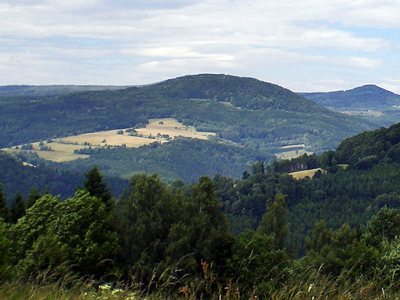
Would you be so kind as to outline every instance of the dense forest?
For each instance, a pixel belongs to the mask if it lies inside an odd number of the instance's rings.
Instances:
[[[262,160],[267,164],[272,161],[277,153],[284,152],[283,146],[303,145],[302,151],[321,153],[335,148],[341,140],[355,134],[379,126],[371,122],[331,111],[282,87],[254,79],[223,75],[202,74],[177,78],[150,85],[135,87],[91,86],[18,86],[0,87],[0,148],[13,147],[13,152],[20,160],[36,166],[43,165],[60,173],[77,173],[82,179],[83,171],[97,164],[108,179],[119,177],[128,180],[132,175],[144,172],[159,174],[161,178],[169,182],[180,180],[189,183],[204,175],[212,177],[217,174],[239,179],[252,162]],[[42,152],[51,151],[52,146],[47,144],[57,138],[98,131],[124,128],[143,128],[152,118],[173,118],[185,125],[193,126],[199,131],[212,132],[216,135],[207,141],[192,139],[175,139],[161,145],[154,144],[136,149],[120,147],[105,147],[101,149],[90,149],[82,144],[79,154],[89,154],[91,158],[72,160],[57,164],[50,161],[41,161],[29,151],[30,142],[47,143]],[[67,192],[48,186],[51,192],[70,196],[75,188],[71,185]],[[7,179],[4,185],[8,195],[15,195]],[[118,186],[111,183],[111,189],[119,196]]]
[[[75,189],[81,185],[84,175],[82,170],[65,170],[58,167],[49,166],[36,158],[35,165],[30,165],[25,162],[4,153],[0,151],[0,183],[3,187],[3,192],[7,197],[8,202],[11,203],[15,197],[19,194],[26,197],[34,186],[40,193],[48,192],[66,198],[74,195]],[[107,184],[114,195],[120,195],[124,187],[128,181],[119,177],[111,177],[104,178]]]
[[[10,205],[6,205],[4,193],[0,192],[0,278],[3,291],[9,291],[19,282],[47,287],[56,285],[66,293],[77,288],[85,293],[117,299],[147,297],[194,299],[222,298],[229,299],[249,298],[304,299],[329,299],[342,297],[365,299],[384,297],[399,298],[399,282],[400,186],[400,167],[395,154],[400,141],[400,123],[389,128],[364,133],[344,141],[337,150],[290,160],[277,161],[269,165],[260,162],[255,164],[238,179],[221,176],[200,178],[197,183],[187,184],[177,181],[168,184],[155,175],[134,174],[120,197],[113,197],[97,166],[86,173],[73,196],[62,198],[33,189],[28,196],[17,195]],[[287,173],[317,167],[327,171],[318,173],[311,179],[295,180]]]
[[[241,147],[236,145],[224,144],[214,141],[205,141],[187,138],[177,138],[172,141],[163,144],[155,143],[137,148],[133,149],[124,147],[83,150],[79,151],[79,153],[91,155],[88,159],[72,161],[67,163],[55,165],[67,170],[74,170],[89,169],[92,165],[96,165],[109,175],[115,177],[119,176],[129,179],[133,173],[155,173],[167,181],[182,180],[186,182],[195,182],[199,177],[204,175],[211,176],[218,174],[235,178],[240,178],[244,170],[246,170],[251,163],[258,160],[267,161],[274,159],[271,154],[262,154],[258,151]]]
[[[367,85],[344,91],[324,92],[304,93],[299,94],[310,100],[327,108],[337,111],[355,115],[378,124],[381,126],[389,126],[397,122],[400,118],[400,113],[399,109],[400,101],[400,95],[391,92],[375,85]]]
[[[146,86],[112,90],[85,91],[64,93],[56,94],[50,86],[46,95],[46,88],[39,89],[40,93],[27,95],[16,88],[14,94],[10,91],[0,94],[0,147],[8,147],[40,140],[102,130],[141,126],[147,123],[149,119],[173,117],[187,125],[194,125],[198,130],[215,132],[221,138],[268,152],[272,146],[294,143],[305,143],[313,151],[320,151],[334,148],[342,139],[377,126],[366,121],[330,111],[301,96],[279,86],[254,79],[223,75],[202,74],[204,75],[185,76]]]

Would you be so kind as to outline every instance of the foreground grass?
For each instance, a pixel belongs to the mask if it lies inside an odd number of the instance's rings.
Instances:
[[[103,299],[118,300],[150,300],[173,299],[181,300],[212,299],[236,300],[249,299],[254,300],[262,299],[285,300],[289,299],[302,300],[326,300],[337,299],[341,300],[354,299],[360,300],[375,299],[400,299],[400,284],[397,277],[392,276],[389,280],[382,273],[372,278],[367,278],[363,276],[351,279],[350,274],[343,273],[337,277],[322,275],[319,270],[308,268],[299,272],[291,271],[284,282],[273,287],[267,282],[254,282],[254,286],[247,288],[229,280],[228,282],[222,283],[210,273],[174,284],[173,288],[168,282],[154,282],[155,288],[151,294],[139,290],[137,285],[125,285],[121,282],[110,284],[79,278],[72,276],[67,276],[56,282],[50,283],[48,275],[36,277],[34,281],[25,281],[13,280],[0,284],[0,300],[12,299],[47,300],[62,300],[66,299],[81,300]]]
[[[358,283],[339,285],[329,280],[322,280],[317,283],[305,283],[289,286],[284,286],[278,291],[274,292],[267,296],[257,296],[254,292],[246,295],[241,294],[239,290],[235,290],[225,291],[224,295],[218,295],[216,294],[211,297],[201,297],[193,295],[189,292],[184,295],[177,295],[169,297],[154,295],[140,295],[140,293],[126,289],[114,289],[103,286],[96,288],[89,287],[73,288],[64,288],[55,284],[42,286],[41,285],[26,283],[6,283],[0,286],[0,299],[8,300],[9,299],[16,300],[23,299],[40,300],[44,299],[49,300],[65,300],[69,299],[78,300],[106,299],[117,300],[138,300],[185,299],[189,300],[202,299],[230,299],[234,300],[245,299],[271,299],[278,300],[295,299],[299,300],[336,299],[344,300],[351,299],[400,299],[400,293],[387,291],[372,284],[367,285]]]
[[[108,285],[103,285],[96,288],[86,286],[70,288],[61,287],[55,284],[49,285],[41,285],[29,283],[18,283],[14,282],[12,283],[6,283],[0,286],[0,299],[9,300],[29,299],[34,300],[65,300],[69,299],[78,300],[106,299],[117,300],[123,299],[130,300],[135,300],[144,299],[137,292],[120,289],[111,289]],[[151,298],[147,297],[147,299],[160,299],[156,297]]]

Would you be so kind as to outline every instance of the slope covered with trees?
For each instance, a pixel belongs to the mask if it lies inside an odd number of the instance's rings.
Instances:
[[[355,115],[383,126],[388,126],[393,124],[399,122],[400,118],[400,95],[391,92],[375,85],[367,85],[344,91],[340,91],[316,93],[301,93],[301,95],[314,102],[330,109],[348,114]]]
[[[153,118],[173,117],[188,125],[194,125],[197,129],[216,132],[221,137],[253,148],[257,147],[267,150],[273,145],[281,145],[289,143],[305,143],[312,150],[319,151],[333,147],[342,139],[358,132],[371,128],[373,124],[329,111],[300,96],[284,88],[250,78],[245,78],[223,75],[209,75],[205,74],[178,78],[151,85],[112,91],[89,91],[64,95],[28,97],[0,97],[0,146],[10,146],[50,138],[107,129],[124,128],[147,123],[148,119]]]
[[[276,194],[281,192],[287,196],[286,201],[289,208],[290,229],[289,233],[288,246],[294,253],[301,254],[304,250],[304,236],[317,220],[324,219],[328,226],[337,227],[344,223],[361,227],[366,226],[368,219],[382,207],[400,208],[400,191],[398,183],[400,176],[400,166],[396,152],[400,142],[400,125],[396,124],[390,127],[363,133],[343,141],[335,151],[326,152],[319,156],[303,156],[298,159],[277,161],[268,166],[265,171],[262,164],[256,165],[252,174],[247,175],[243,180],[237,181],[227,178],[217,177],[216,183],[224,209],[231,220],[235,231],[240,231],[244,227],[258,225],[265,211],[265,205],[269,199],[273,199]],[[319,173],[313,179],[295,180],[287,173],[319,167],[329,172],[325,174]]]
[[[364,227],[355,227],[345,224],[332,228],[324,220],[314,223],[303,240],[304,250],[300,258],[294,258],[288,245],[293,215],[289,198],[284,194],[291,186],[280,179],[279,191],[272,191],[259,225],[235,235],[230,232],[218,199],[221,195],[221,177],[216,186],[210,178],[202,177],[195,185],[167,185],[156,176],[138,175],[133,177],[125,194],[116,201],[110,198],[102,177],[96,168],[85,174],[84,187],[76,191],[75,195],[63,201],[50,194],[41,195],[16,220],[11,218],[0,194],[0,285],[0,296],[21,293],[31,284],[31,293],[39,286],[56,285],[50,290],[54,292],[61,288],[66,289],[60,295],[71,289],[85,300],[99,297],[116,299],[148,297],[187,299],[223,297],[227,299],[248,298],[271,298],[281,299],[309,297],[328,299],[344,297],[359,298],[377,298],[384,292],[387,297],[398,298],[398,243],[400,209],[384,207],[369,217]],[[246,179],[254,192],[270,171],[264,169],[262,164],[257,164]],[[273,186],[273,180],[264,186]],[[356,211],[347,211],[356,216]],[[12,283],[19,282],[19,288]]]
[[[181,180],[188,182],[193,182],[203,175],[212,176],[219,174],[236,178],[240,178],[242,174],[254,161],[261,160],[270,160],[274,158],[269,154],[262,154],[258,151],[241,147],[237,145],[223,144],[213,141],[204,141],[186,138],[179,138],[170,142],[162,144],[154,143],[148,146],[143,146],[135,149],[123,147],[108,149],[100,149],[82,150],[78,153],[91,155],[88,159],[80,160],[64,163],[62,167],[78,171],[82,169],[88,169],[93,165],[97,165],[105,172],[109,175],[114,177],[121,176],[128,179],[134,174],[140,173],[157,174],[168,181]]]
[[[9,203],[13,202],[18,192],[25,198],[28,196],[32,188],[35,188],[42,192],[48,191],[55,195],[60,195],[64,198],[73,195],[75,190],[82,182],[83,174],[89,168],[72,171],[64,170],[58,167],[52,167],[42,164],[28,165],[0,151],[0,183]],[[126,180],[114,177],[109,177],[107,181],[114,193],[118,195],[122,192],[123,187],[126,183]]]
[[[387,109],[394,105],[400,105],[400,95],[396,94],[375,85],[365,85],[353,89],[342,91],[307,93],[300,93],[305,97],[321,105],[336,108],[345,108],[349,109],[353,108],[373,109],[371,110],[380,109]]]

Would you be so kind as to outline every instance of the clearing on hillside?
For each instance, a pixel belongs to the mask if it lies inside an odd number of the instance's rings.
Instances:
[[[307,151],[305,148],[305,144],[297,144],[293,145],[288,145],[280,147],[281,151],[283,152],[276,153],[275,156],[279,159],[286,159],[291,160],[291,159],[299,157],[305,154],[310,155],[314,154],[312,153],[314,152]]]
[[[161,119],[150,119],[145,128],[133,129],[135,128],[126,128],[88,133],[72,136],[64,137],[46,141],[37,142],[26,145],[20,145],[15,147],[2,149],[9,153],[18,153],[22,151],[30,151],[36,153],[40,158],[56,162],[65,162],[77,159],[83,159],[89,157],[89,155],[78,154],[75,152],[84,149],[93,148],[122,147],[135,148],[156,142],[161,143],[167,142],[177,137],[183,137],[206,140],[211,136],[215,136],[214,132],[199,132],[192,126],[186,126],[172,118],[165,118]]]
[[[215,136],[215,133],[211,132],[199,132],[192,126],[188,126],[184,125],[173,118],[165,118],[161,119],[150,119],[148,123],[145,128],[136,129],[136,131],[144,136],[151,136],[156,137],[160,135],[167,135],[171,138],[177,137],[179,136],[198,139],[207,140],[211,136]]]
[[[323,172],[321,173],[326,173],[326,170],[324,170],[321,168],[315,168],[317,169],[313,169],[301,171],[289,173],[289,175],[293,177],[294,179],[298,180],[303,179],[309,177],[309,178],[313,178],[318,171]]]

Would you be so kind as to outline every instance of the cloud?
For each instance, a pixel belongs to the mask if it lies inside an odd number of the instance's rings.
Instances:
[[[157,0],[136,1],[120,0],[70,0],[4,0],[0,4],[0,84],[21,83],[56,83],[141,84],[190,73],[206,72],[229,73],[256,77],[301,90],[300,82],[305,88],[321,84],[328,88],[329,82],[335,88],[344,82],[349,84],[365,81],[378,81],[379,77],[387,77],[383,72],[389,68],[393,69],[393,79],[400,76],[394,68],[399,65],[394,62],[399,45],[398,39],[379,34],[376,28],[400,29],[399,19],[395,12],[400,10],[399,1],[345,0],[264,1],[260,0],[173,0],[169,1]],[[60,75],[60,68],[68,71]]]

